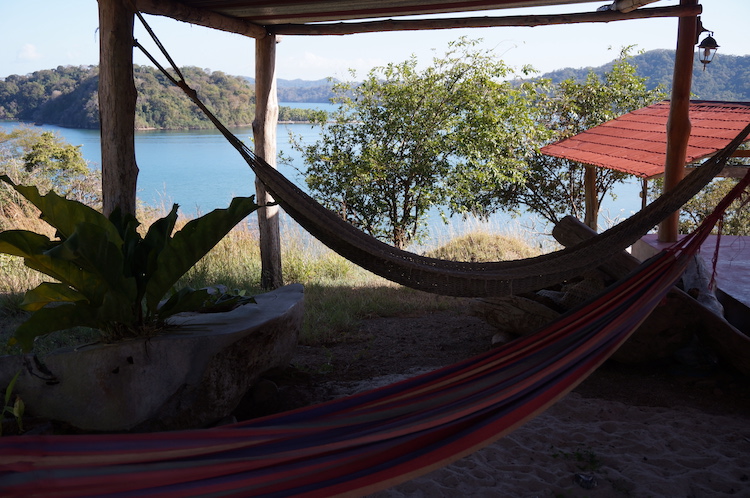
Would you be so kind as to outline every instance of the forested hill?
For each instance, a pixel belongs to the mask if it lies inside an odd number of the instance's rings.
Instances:
[[[282,79],[277,79],[277,88],[278,98],[280,102],[328,103],[333,96],[332,89],[335,81],[327,78],[316,80],[308,80],[296,79],[292,80]],[[244,77],[251,83],[254,87],[254,78],[250,77]]]
[[[703,66],[696,57],[693,74],[693,93],[695,99],[708,100],[750,101],[750,56],[740,56],[723,54],[719,52],[711,63],[703,71]],[[660,84],[670,91],[673,76],[674,50],[654,50],[633,56],[632,63],[637,66],[638,76],[649,78],[647,84],[650,90]],[[278,82],[279,100],[283,102],[328,102],[333,95],[331,91],[333,83],[326,79],[312,81],[302,80],[280,80]],[[614,61],[598,67],[566,68],[547,73],[541,76],[557,82],[570,78],[577,80],[585,79],[590,70],[601,75],[612,68]],[[252,82],[252,78],[247,79]]]
[[[0,81],[0,119],[48,123],[67,127],[97,129],[99,125],[97,89],[98,85],[98,66],[61,66],[55,69],[38,71],[26,76],[11,75]],[[136,128],[143,129],[153,128],[164,129],[211,128],[211,124],[184,95],[153,68],[146,66],[135,66],[134,71],[138,95],[136,119]],[[250,125],[254,116],[254,86],[251,78],[231,76],[221,72],[209,72],[199,68],[188,67],[182,69],[186,78],[204,101],[224,123],[230,126]],[[727,55],[719,52],[706,69],[696,60],[694,68],[692,90],[695,98],[705,100],[750,101],[750,56]],[[670,90],[675,52],[670,50],[654,50],[632,57],[639,75],[648,78],[647,84],[651,89],[661,83]],[[333,82],[326,79],[317,81],[295,80],[278,80],[279,101],[284,102],[327,102],[333,96],[331,90]],[[613,62],[596,68],[561,69],[542,75],[557,82],[567,78],[582,79],[591,71],[601,75],[612,67]],[[306,111],[282,108],[280,118],[284,121],[303,121],[309,118]]]
[[[98,97],[98,66],[60,66],[55,69],[38,71],[26,76],[11,75],[0,82],[0,119],[47,123],[66,127],[95,129],[99,128]],[[147,66],[134,66],[134,79],[138,94],[135,125],[137,129],[157,128],[162,129],[208,128],[212,126],[197,107],[191,103],[184,94],[155,69]],[[193,67],[181,68],[186,79],[216,116],[229,126],[250,125],[254,117],[254,89],[244,78],[227,75],[221,72],[209,72]]]
[[[704,100],[750,101],[750,55],[744,56],[729,55],[718,52],[712,62],[706,66],[705,72],[702,64],[695,58],[693,72],[692,89],[693,99]],[[651,89],[662,83],[667,90],[671,89],[675,52],[671,50],[654,50],[633,56],[632,62],[637,68],[637,72],[639,76],[648,78],[647,86]],[[578,80],[585,78],[589,71],[593,70],[597,74],[601,75],[612,68],[613,62],[594,68],[590,67],[577,69],[569,68],[559,70],[548,73],[542,76],[557,82],[570,78]]]

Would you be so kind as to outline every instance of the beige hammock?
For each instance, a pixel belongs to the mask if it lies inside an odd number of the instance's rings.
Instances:
[[[484,263],[458,262],[431,258],[395,248],[361,231],[320,204],[300,189],[255,153],[227,129],[199,99],[195,90],[189,87],[169,56],[152,33],[155,40],[169,60],[179,77],[179,81],[170,74],[136,41],[136,45],[150,58],[152,62],[198,106],[245,160],[281,207],[296,221],[311,234],[334,251],[356,264],[384,278],[411,288],[444,295],[467,297],[492,297],[533,291],[568,280],[600,265],[613,255],[625,249],[693,197],[719,173],[750,131],[750,124],[723,149],[686,177],[671,191],[661,196],[642,210],[610,229],[576,246],[535,257],[519,260]]]
[[[344,257],[370,271],[387,279],[415,289],[451,296],[480,297],[498,296],[532,291],[570,279],[602,264],[613,255],[633,244],[652,228],[692,198],[722,170],[728,160],[750,131],[750,124],[729,144],[683,180],[672,190],[626,220],[591,239],[574,247],[527,259],[487,263],[456,262],[427,257],[395,248],[359,230],[313,199],[253,152],[223,126],[219,128],[247,162],[278,203],[297,222],[320,241]]]

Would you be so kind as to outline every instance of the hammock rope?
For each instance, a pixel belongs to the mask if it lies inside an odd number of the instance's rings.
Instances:
[[[197,92],[180,76],[177,80],[136,40],[135,45],[177,86],[198,106],[243,158],[286,213],[316,238],[334,251],[358,265],[391,281],[416,289],[444,295],[467,297],[490,297],[534,291],[575,277],[606,262],[612,255],[624,250],[694,196],[720,172],[732,154],[750,133],[750,124],[723,149],[686,177],[673,189],[624,221],[604,232],[573,247],[527,259],[482,263],[448,261],[424,256],[395,248],[361,231],[316,201],[256,154],[243,142],[226,128],[198,97]],[[165,56],[166,50],[149,28],[148,30]],[[166,56],[175,71],[180,74],[171,58]]]

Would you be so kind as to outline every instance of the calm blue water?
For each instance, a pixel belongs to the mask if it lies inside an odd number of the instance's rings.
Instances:
[[[212,130],[191,130],[187,131],[140,131],[135,134],[137,164],[140,170],[138,182],[138,197],[148,205],[170,207],[172,203],[179,203],[181,213],[192,216],[198,213],[205,213],[213,209],[226,207],[233,196],[249,196],[255,193],[254,174],[234,149],[230,146],[219,132]],[[640,208],[640,186],[637,181],[617,187],[618,200],[607,199],[602,207],[600,226],[610,226],[609,220],[625,218]],[[99,131],[63,128],[49,125],[34,128],[55,132],[74,145],[80,145],[83,156],[93,168],[99,168],[101,160]],[[280,125],[277,131],[278,151],[291,158],[293,166],[302,168],[303,164],[300,155],[291,148],[288,137],[290,131],[310,144],[318,137],[317,130],[307,124]],[[528,216],[511,220],[510,216],[502,213],[492,217],[489,228],[494,230],[510,228],[510,232],[549,232],[551,228]],[[435,211],[430,218],[430,239],[439,242],[452,235],[460,234],[478,226],[479,221],[456,218],[446,228]],[[278,170],[304,188],[304,181],[294,167],[280,164]],[[248,127],[231,129],[233,133],[251,146],[252,129]],[[0,122],[0,128],[8,130],[18,126],[29,126],[18,122]],[[306,104],[315,108],[331,108],[325,104]],[[300,103],[282,104],[300,108]]]

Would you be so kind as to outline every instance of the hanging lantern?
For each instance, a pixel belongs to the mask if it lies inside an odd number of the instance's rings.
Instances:
[[[708,32],[711,34],[703,39],[698,46],[698,56],[700,61],[703,65],[704,72],[707,65],[711,62],[719,46],[716,41],[713,37],[713,32]]]

